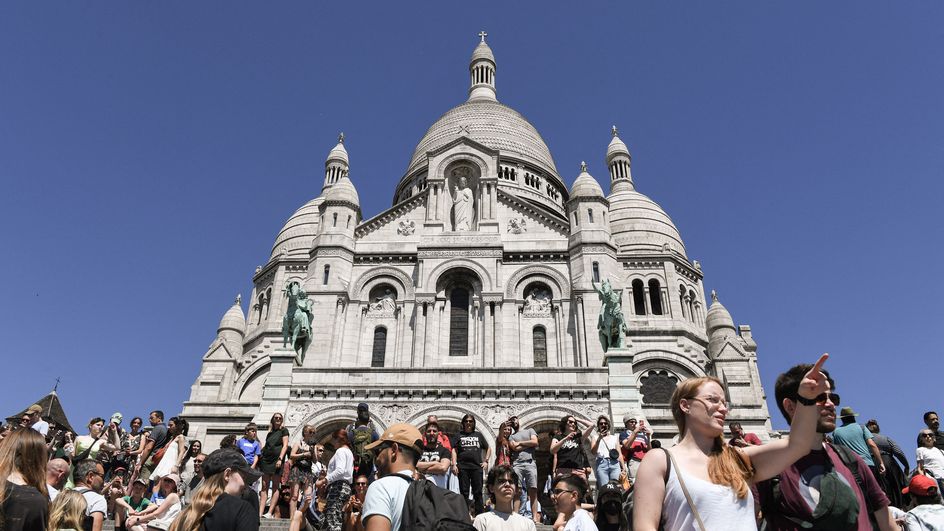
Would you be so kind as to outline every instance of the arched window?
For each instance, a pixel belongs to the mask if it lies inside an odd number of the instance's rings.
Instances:
[[[469,291],[463,288],[457,288],[452,289],[450,297],[450,333],[449,356],[468,356],[469,314]]]
[[[593,262],[592,265],[592,275],[593,281],[594,283],[598,283],[600,282],[600,278],[599,263],[597,262]]]
[[[259,295],[258,300],[257,307],[258,311],[256,325],[261,324],[266,303],[265,295],[264,293]]]
[[[634,315],[646,315],[644,284],[642,280],[636,279],[631,283],[634,308]]]
[[[352,217],[351,215],[348,215],[347,220],[346,228],[349,228],[350,226],[351,221]]]
[[[695,304],[696,296],[694,291],[690,289],[689,294],[688,307],[691,321],[696,323]]]
[[[686,296],[686,291],[684,285],[679,285],[679,301],[682,311],[682,318],[688,318],[687,308],[687,304],[685,300]]]
[[[593,211],[592,209],[588,209],[588,221],[590,224],[594,224]]]
[[[323,272],[323,285],[327,285],[328,283],[330,271],[330,265],[326,264],[324,267]]]
[[[650,279],[648,283],[650,300],[650,305],[653,315],[663,315],[661,296],[661,290],[659,281],[655,279]]]
[[[573,216],[573,221],[575,226],[579,226],[579,219],[578,212],[576,211],[574,211]]]
[[[333,213],[333,227],[336,227],[337,225],[338,214],[337,213]]]
[[[546,329],[542,326],[535,326],[532,333],[533,345],[534,367],[547,367],[547,356]]]
[[[268,318],[271,302],[271,287],[268,287],[265,294],[264,307],[264,318],[266,319]]]
[[[665,370],[649,370],[646,375],[640,378],[640,386],[639,391],[642,396],[643,404],[669,404],[672,396],[679,381],[677,377]]]
[[[372,351],[371,367],[384,367],[385,355],[387,339],[387,329],[381,325],[375,328],[374,333]]]

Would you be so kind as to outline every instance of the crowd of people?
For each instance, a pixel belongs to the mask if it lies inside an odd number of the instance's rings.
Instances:
[[[179,415],[166,420],[162,411],[151,411],[146,428],[141,417],[132,418],[126,431],[121,414],[91,419],[83,436],[50,429],[38,405],[28,408],[17,425],[0,429],[0,529],[7,531],[81,529],[99,531],[110,518],[117,529],[136,531],[257,530],[262,519],[288,519],[291,531],[407,531],[433,529],[432,524],[447,522],[450,529],[529,531],[542,523],[562,531],[763,529],[904,530],[944,529],[944,509],[940,495],[944,482],[944,437],[936,412],[925,413],[913,467],[897,442],[882,434],[876,419],[860,425],[853,407],[841,406],[835,380],[824,368],[826,354],[814,365],[797,365],[776,379],[775,394],[779,411],[790,424],[790,436],[765,442],[736,423],[725,424],[729,412],[724,383],[711,376],[680,381],[669,404],[679,432],[673,443],[662,446],[642,417],[624,415],[622,429],[615,429],[606,415],[593,420],[566,415],[549,438],[549,476],[538,475],[539,434],[513,416],[496,427],[497,438],[491,446],[471,415],[464,416],[457,432],[449,434],[434,414],[423,425],[393,424],[380,434],[372,423],[368,403],[360,404],[350,425],[331,431],[329,440],[319,444],[317,426],[302,426],[301,439],[292,445],[281,413],[272,415],[263,438],[256,423],[247,424],[242,434],[227,435],[213,452],[188,437],[189,423]]]

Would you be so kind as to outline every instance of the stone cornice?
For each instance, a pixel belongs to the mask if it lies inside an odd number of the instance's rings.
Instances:
[[[391,222],[399,218],[404,214],[421,205],[425,199],[428,193],[428,189],[399,203],[369,219],[364,221],[355,228],[355,238],[361,238],[373,232]]]
[[[569,222],[565,219],[551,212],[537,207],[530,202],[517,197],[498,188],[497,198],[508,205],[519,209],[525,213],[546,224],[558,230],[564,235],[569,234]]]

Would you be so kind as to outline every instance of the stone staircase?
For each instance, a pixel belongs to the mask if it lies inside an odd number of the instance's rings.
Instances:
[[[281,519],[262,519],[260,522],[260,531],[287,531],[289,527],[289,521]],[[114,531],[114,520],[109,520],[104,523],[103,531]],[[552,527],[548,525],[537,524],[537,531],[552,531]],[[404,531],[410,531],[408,530],[401,530]]]

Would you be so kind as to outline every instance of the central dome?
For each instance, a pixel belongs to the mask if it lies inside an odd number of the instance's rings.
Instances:
[[[554,161],[548,148],[538,131],[518,112],[496,101],[482,100],[472,100],[459,105],[446,112],[430,127],[415,149],[406,173],[407,177],[427,162],[427,153],[445,145],[462,135],[488,147],[501,152],[503,156],[509,156],[534,165],[560,180]]]

